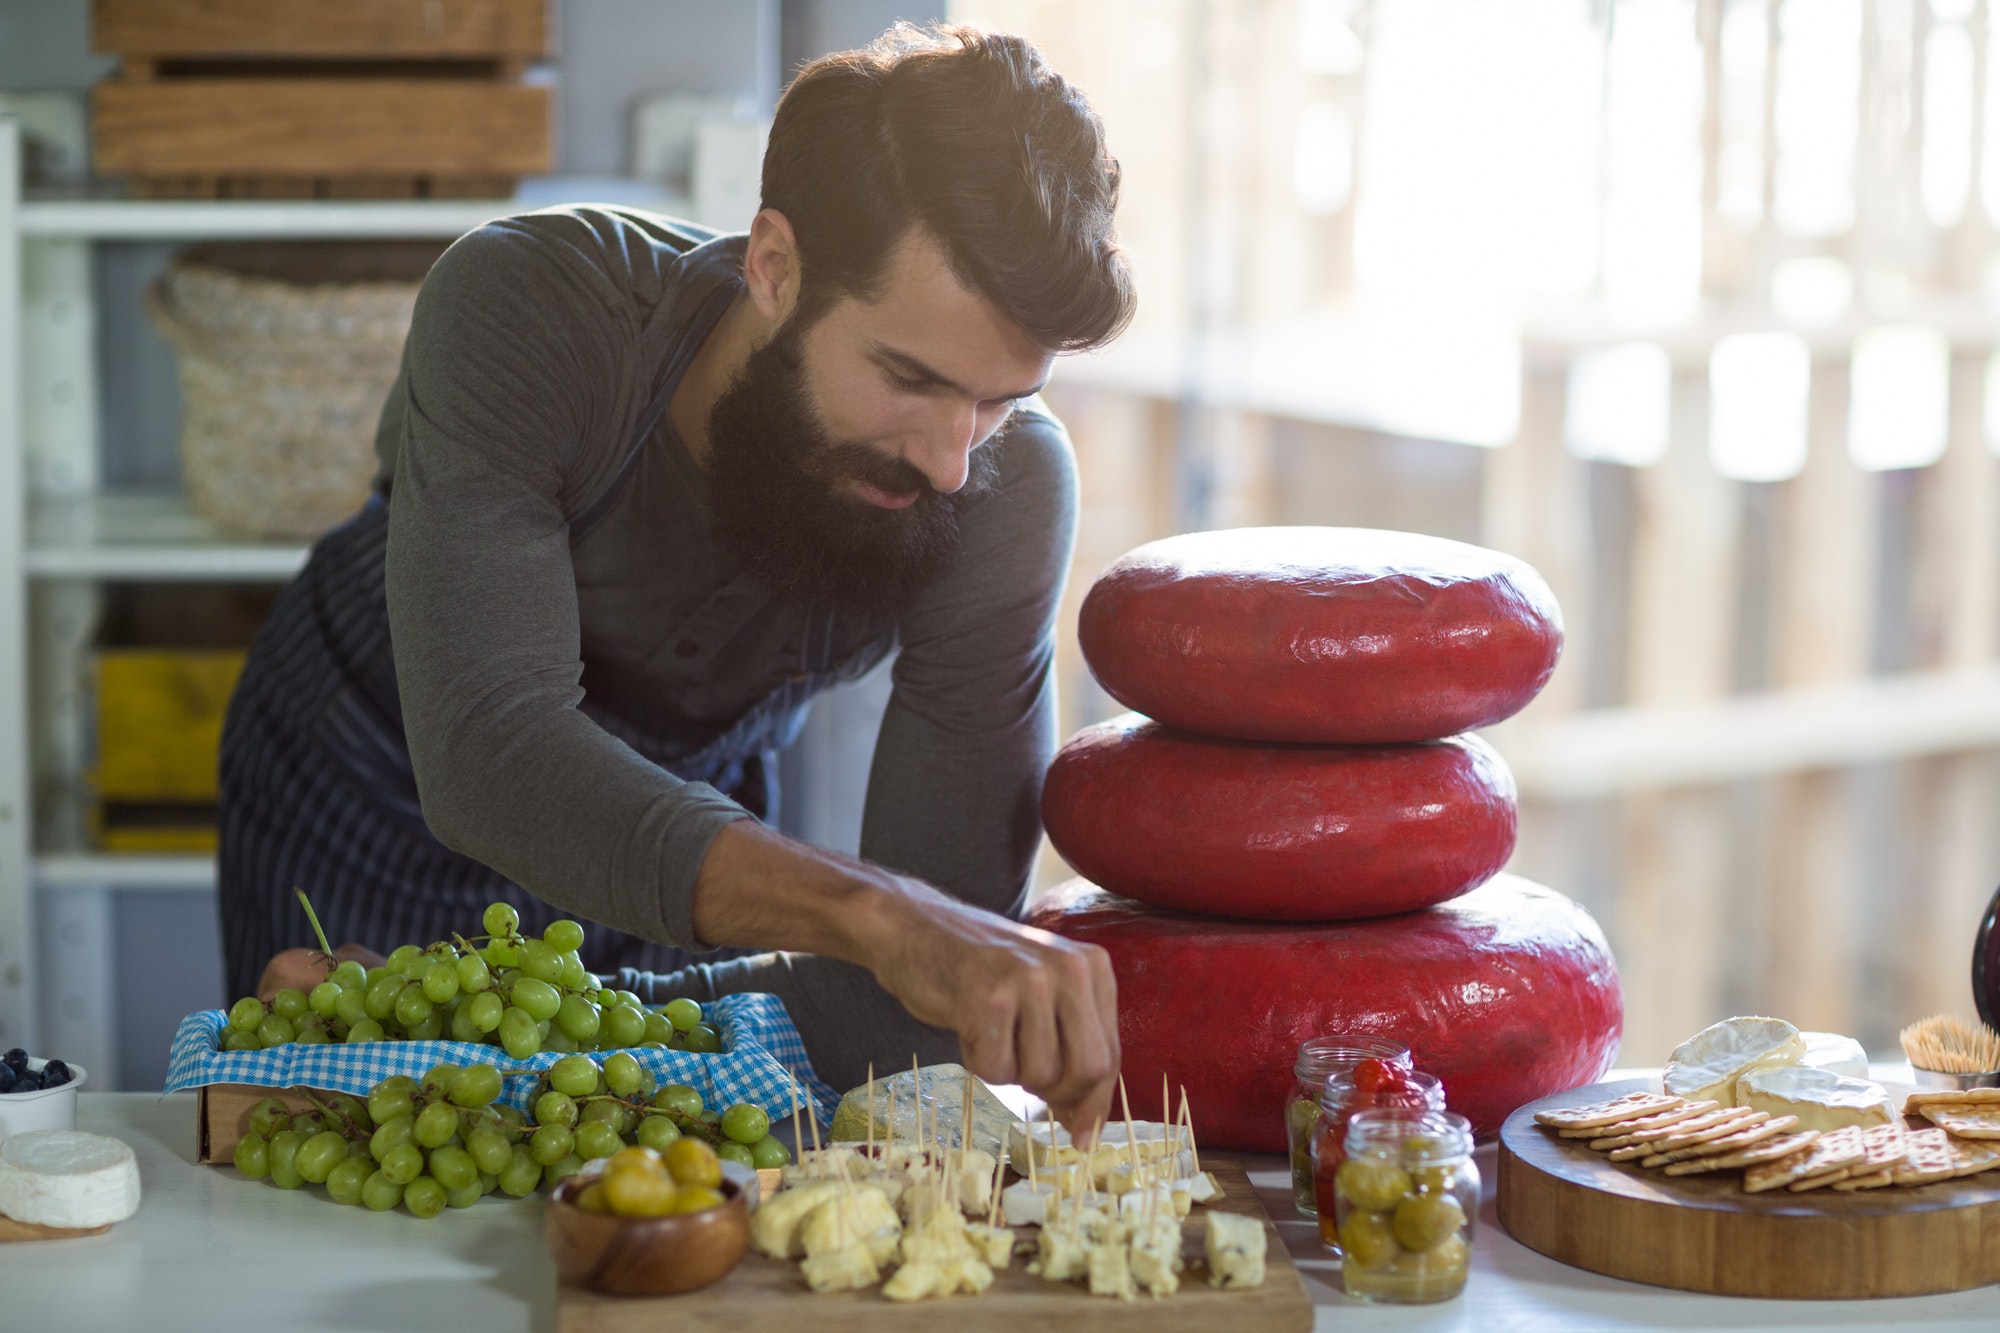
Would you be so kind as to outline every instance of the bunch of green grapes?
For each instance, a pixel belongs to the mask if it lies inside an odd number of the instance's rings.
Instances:
[[[575,1154],[545,1165],[530,1153],[525,1118],[511,1106],[494,1106],[505,1076],[494,1065],[433,1066],[420,1080],[397,1074],[377,1083],[365,1101],[344,1095],[313,1099],[314,1109],[294,1116],[274,1097],[252,1108],[246,1133],[237,1142],[233,1161],[240,1172],[286,1189],[322,1184],[333,1201],[385,1212],[401,1205],[417,1217],[433,1217],[447,1207],[465,1207],[497,1189],[518,1198],[581,1168],[583,1160]]]
[[[755,1104],[737,1103],[718,1113],[705,1107],[699,1091],[687,1085],[656,1086],[655,1077],[627,1052],[616,1052],[599,1063],[586,1054],[568,1055],[551,1066],[539,1081],[531,1104],[533,1129],[528,1148],[537,1162],[561,1162],[572,1154],[586,1160],[608,1157],[630,1142],[662,1152],[683,1136],[700,1138],[712,1146],[720,1158],[760,1169],[781,1167],[791,1160],[785,1146],[769,1134],[770,1116]]]
[[[718,1114],[705,1110],[698,1092],[681,1084],[655,1090],[653,1077],[631,1054],[619,1051],[600,1064],[585,1055],[571,1055],[557,1062],[538,1084],[533,1124],[512,1106],[494,1104],[508,1075],[486,1064],[434,1066],[420,1080],[397,1074],[378,1082],[365,1100],[346,1095],[310,1098],[314,1108],[295,1115],[278,1099],[268,1098],[253,1107],[232,1159],[240,1172],[289,1190],[321,1184],[332,1201],[385,1212],[400,1206],[419,1217],[433,1217],[447,1207],[466,1207],[495,1190],[521,1198],[635,1142],[661,1150],[685,1134],[714,1144],[719,1157],[758,1167],[780,1167],[791,1159],[782,1144],[770,1137],[767,1113],[743,1102]]]
[[[553,921],[539,938],[520,934],[518,912],[508,903],[493,903],[484,912],[485,935],[398,947],[375,969],[350,961],[340,963],[312,991],[279,990],[268,1005],[254,997],[239,998],[230,1008],[223,1044],[225,1050],[255,1050],[286,1044],[442,1039],[499,1045],[518,1060],[545,1050],[564,1052],[650,1047],[712,1054],[721,1050],[720,1031],[704,1021],[698,1003],[684,998],[649,1010],[632,991],[605,989],[578,956],[585,930],[574,920]]]

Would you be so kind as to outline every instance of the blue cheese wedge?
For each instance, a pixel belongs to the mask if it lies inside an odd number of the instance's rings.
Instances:
[[[21,1222],[62,1228],[97,1228],[131,1217],[140,1203],[140,1179],[133,1150],[119,1139],[71,1130],[36,1130],[13,1135],[0,1142],[0,1213]]]
[[[1020,1122],[984,1083],[973,1077],[969,1125],[963,1124],[967,1071],[958,1064],[940,1064],[876,1079],[872,1100],[874,1123],[868,1122],[871,1099],[867,1084],[847,1093],[838,1107],[830,1131],[831,1139],[849,1143],[868,1139],[910,1144],[928,1144],[934,1127],[943,1148],[972,1147],[997,1157]],[[893,1125],[889,1119],[892,1104],[896,1115]],[[922,1128],[917,1123],[921,1106]]]
[[[1725,1106],[1734,1104],[1736,1081],[1746,1072],[1762,1066],[1798,1064],[1807,1050],[1800,1030],[1784,1020],[1765,1017],[1732,1017],[1704,1029],[1673,1050],[1663,1073],[1664,1091],[1693,1100],[1714,1100]]]
[[[1790,1115],[1798,1117],[1798,1130],[1815,1130],[1825,1133],[1850,1126],[1864,1128],[1889,1124],[1897,1118],[1887,1093],[1878,1083],[1844,1077],[1829,1070],[1800,1066],[1777,1066],[1751,1070],[1737,1082],[1737,1105],[1779,1116]]]
[[[1801,1033],[1807,1050],[1799,1063],[1805,1066],[1827,1070],[1843,1077],[1866,1081],[1869,1075],[1869,1061],[1864,1048],[1855,1039],[1840,1034],[1808,1031]]]

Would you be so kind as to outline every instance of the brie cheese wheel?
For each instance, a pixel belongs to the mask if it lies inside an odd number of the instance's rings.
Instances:
[[[1736,1082],[1747,1071],[1765,1065],[1796,1065],[1807,1051],[1803,1036],[1795,1026],[1783,1020],[1765,1017],[1731,1017],[1702,1030],[1673,1050],[1663,1073],[1663,1086],[1667,1092],[1694,1100],[1712,1099],[1724,1105],[1734,1105]]]
[[[1854,1039],[1840,1034],[1808,1031],[1801,1033],[1807,1050],[1800,1063],[1804,1066],[1823,1069],[1848,1078],[1866,1080],[1869,1074],[1869,1061],[1864,1048]]]
[[[1850,1126],[1866,1128],[1891,1123],[1897,1117],[1885,1089],[1872,1082],[1844,1077],[1831,1071],[1799,1065],[1766,1067],[1751,1070],[1738,1081],[1736,1104],[1776,1116],[1797,1115],[1797,1129],[1827,1132]]]
[[[130,1147],[115,1138],[71,1130],[40,1130],[12,1135],[0,1142],[0,1213],[24,1223],[70,1228],[96,1228],[131,1217],[140,1203],[140,1182],[135,1155]]]

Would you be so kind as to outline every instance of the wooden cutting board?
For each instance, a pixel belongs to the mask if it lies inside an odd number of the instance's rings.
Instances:
[[[1586,1104],[1637,1091],[1658,1089],[1658,1081],[1635,1080],[1581,1088],[1542,1099],[1514,1111],[1501,1130],[1497,1190],[1499,1222],[1520,1243],[1567,1264],[1623,1279],[1699,1292],[1794,1299],[1894,1297],[1958,1291],[2000,1281],[2000,1170],[1928,1185],[1843,1192],[1828,1189],[1743,1193],[1740,1172],[1674,1177],[1609,1158],[1537,1125],[1532,1117],[1542,1109]],[[1909,1089],[1890,1086],[1897,1104]]]
[[[101,1234],[109,1230],[109,1224],[92,1228],[69,1228],[22,1222],[0,1214],[0,1243],[8,1242],[76,1238]]]
[[[1183,1253],[1189,1264],[1176,1297],[1126,1302],[1090,1295],[1081,1283],[1049,1283],[1027,1274],[1019,1256],[983,1295],[901,1304],[887,1301],[876,1291],[815,1295],[803,1285],[797,1265],[750,1253],[730,1275],[711,1287],[681,1296],[650,1298],[609,1297],[565,1283],[558,1288],[558,1333],[654,1333],[670,1327],[680,1333],[796,1333],[809,1324],[814,1333],[890,1333],[894,1330],[932,1330],[944,1326],[973,1333],[1013,1333],[1047,1326],[1145,1330],[1149,1333],[1196,1333],[1225,1328],[1231,1333],[1291,1333],[1312,1328],[1312,1309],[1301,1279],[1239,1163],[1205,1156],[1203,1162],[1223,1186],[1224,1196],[1214,1207],[1257,1217],[1266,1224],[1266,1280],[1260,1288],[1220,1290],[1208,1287],[1202,1262],[1203,1207],[1197,1205],[1183,1224]]]

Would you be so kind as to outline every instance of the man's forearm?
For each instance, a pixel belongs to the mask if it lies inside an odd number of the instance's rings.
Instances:
[[[743,947],[812,953],[874,968],[878,946],[907,897],[894,878],[864,862],[795,841],[755,821],[741,820],[726,827],[713,839],[697,878],[692,918],[699,940],[711,947]]]

